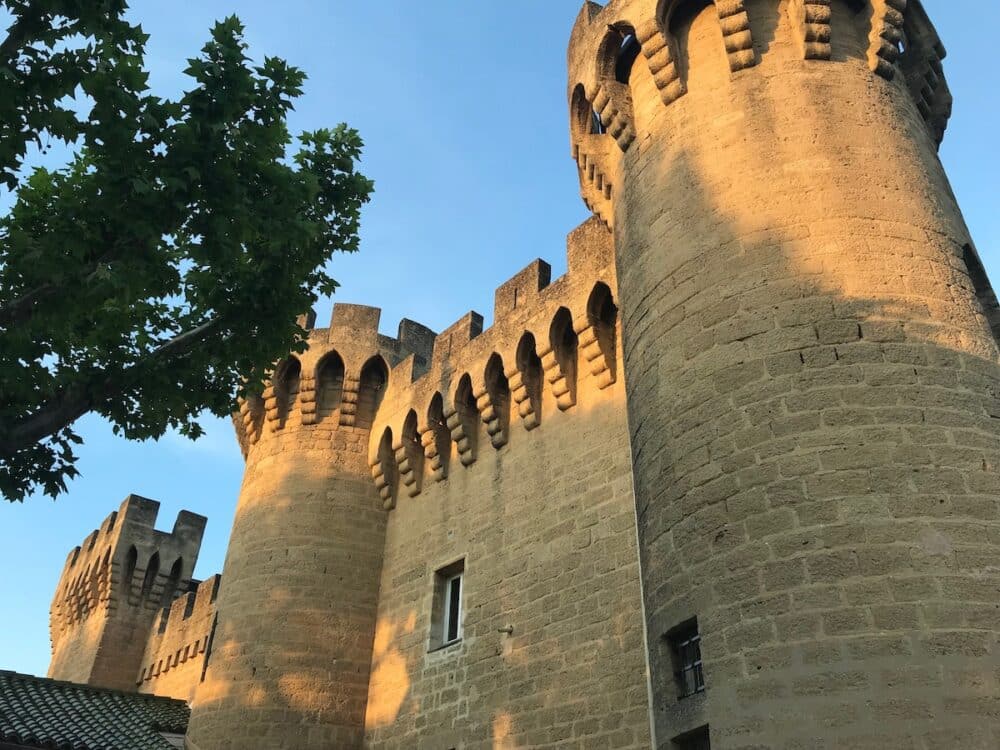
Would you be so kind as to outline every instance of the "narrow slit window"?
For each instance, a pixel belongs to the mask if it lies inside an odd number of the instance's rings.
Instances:
[[[447,580],[447,597],[445,623],[445,643],[451,643],[459,639],[460,633],[461,599],[461,593],[462,575],[458,574]]]

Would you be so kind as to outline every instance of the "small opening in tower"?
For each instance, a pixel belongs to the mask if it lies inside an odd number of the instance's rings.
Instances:
[[[366,363],[361,372],[355,425],[362,429],[370,429],[382,400],[388,383],[388,368],[381,356],[375,355]]]
[[[591,134],[598,135],[602,135],[606,133],[606,128],[604,124],[600,113],[595,110],[592,111],[591,130]]]
[[[328,354],[321,362],[317,368],[316,383],[316,411],[317,421],[321,423],[326,419],[334,415],[340,409],[343,396],[343,386],[345,369],[342,358],[335,351]]]
[[[632,70],[636,60],[641,52],[641,47],[634,32],[629,29],[624,29],[619,31],[622,33],[622,40],[619,49],[616,62],[615,75],[617,82],[624,84],[629,84]]]
[[[434,445],[438,455],[441,477],[447,477],[451,452],[451,444],[450,431],[446,424],[443,412],[443,397],[438,391],[432,398],[428,411],[428,426],[433,434]]]
[[[575,332],[571,314],[567,308],[562,307],[557,311],[550,328],[550,345],[559,364],[572,403],[576,403],[578,355],[578,337]]]

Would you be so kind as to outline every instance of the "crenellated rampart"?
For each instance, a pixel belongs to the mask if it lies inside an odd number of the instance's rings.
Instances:
[[[49,675],[55,678],[107,686],[133,685],[143,643],[135,634],[145,632],[159,609],[173,601],[176,592],[187,590],[196,562],[206,522],[204,517],[182,510],[170,533],[155,529],[159,502],[132,495],[93,532],[69,554],[49,612],[53,655]]]
[[[471,311],[438,335],[410,320],[401,321],[396,339],[378,333],[380,312],[377,308],[336,304],[330,328],[310,330],[307,351],[280,363],[260,399],[247,399],[234,419],[245,456],[256,445],[278,439],[270,450],[279,450],[284,440],[343,440],[345,433],[368,441],[369,466],[385,507],[391,509],[402,491],[412,497],[420,493],[425,475],[432,481],[445,481],[452,468],[451,453],[462,466],[472,466],[482,448],[477,438],[479,422],[484,423],[490,446],[497,450],[507,443],[512,428],[509,405],[514,404],[521,428],[530,431],[542,424],[543,390],[551,393],[559,410],[568,411],[577,404],[579,382],[591,377],[601,390],[616,381],[617,311],[614,301],[616,288],[612,238],[604,226],[593,218],[568,235],[567,274],[553,281],[549,264],[538,259],[495,290],[494,324],[484,331],[482,314]]]
[[[191,582],[190,590],[176,598],[170,606],[163,609],[154,621],[147,642],[136,684],[140,692],[172,697],[190,702],[201,679],[210,653],[216,615],[215,605],[222,579],[220,574],[201,582]]]
[[[605,6],[587,1],[575,24],[569,49],[570,73],[569,92],[572,155],[578,165],[583,202],[609,226],[613,226],[613,202],[621,157],[629,151],[637,137],[637,115],[629,80],[631,67],[641,58],[656,86],[663,104],[669,106],[688,93],[690,66],[684,21],[692,6],[682,0],[614,0]],[[844,4],[833,0],[793,0],[769,3],[769,13],[780,18],[763,18],[760,3],[753,6],[745,0],[712,0],[718,22],[718,43],[726,56],[731,77],[760,64],[776,25],[788,25],[803,61],[843,62],[843,56],[834,56],[834,47],[847,41],[837,36],[853,36],[865,50],[868,68],[890,82],[899,72],[932,138],[940,144],[951,114],[952,98],[941,64],[947,52],[921,4],[912,0],[873,0]]]
[[[388,391],[372,428],[369,457],[372,473],[386,508],[392,508],[401,493],[411,497],[420,494],[424,481],[445,481],[452,470],[452,445],[457,463],[467,468],[476,462],[480,451],[500,449],[508,442],[512,429],[534,430],[544,423],[542,411],[543,391],[548,391],[560,411],[567,412],[577,404],[582,380],[590,378],[602,390],[617,380],[615,282],[614,258],[610,234],[597,220],[589,220],[568,237],[568,271],[552,282],[550,265],[539,259],[496,289],[493,326],[483,331],[481,315],[472,311],[436,337],[428,370],[414,380],[415,362],[410,357],[391,370]],[[479,440],[480,422],[484,425],[488,442]]]

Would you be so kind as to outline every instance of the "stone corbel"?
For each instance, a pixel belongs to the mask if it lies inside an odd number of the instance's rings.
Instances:
[[[617,381],[614,364],[599,342],[596,326],[586,323],[577,333],[579,340],[579,353],[582,360],[587,364],[587,368],[591,375],[597,379],[598,388],[602,390],[608,388]]]
[[[357,406],[360,387],[360,378],[353,376],[349,376],[345,374],[343,385],[343,392],[340,419],[340,426],[354,427],[356,423]]]
[[[790,0],[789,11],[793,28],[797,30],[797,40],[804,59],[823,60],[830,60],[832,55],[831,34],[831,19],[832,15],[831,0]]]
[[[654,19],[649,19],[638,27],[636,34],[656,86],[664,104],[669,105],[687,92],[686,85],[680,76],[677,64],[677,54],[674,42],[663,32],[659,23]]]
[[[900,55],[900,45],[903,40],[903,29],[907,4],[907,0],[872,0],[873,8],[872,27],[869,39],[868,61],[872,71],[888,80],[893,80],[895,73],[895,65]]]
[[[388,478],[385,474],[382,460],[380,456],[377,456],[371,467],[372,476],[380,499],[385,510],[391,510],[395,508],[395,499],[392,494],[392,490]]]
[[[300,379],[300,388],[297,400],[300,409],[301,419],[301,424],[306,425],[312,425],[316,423],[316,414],[317,410],[316,395],[316,382],[313,374],[302,372]]]
[[[601,82],[593,92],[588,92],[588,98],[592,101],[594,110],[600,114],[602,122],[608,134],[613,137],[622,151],[626,151],[635,139],[636,135],[634,125],[631,93],[628,86],[614,80],[606,80]]]
[[[264,401],[265,417],[271,431],[275,432],[279,430],[281,426],[281,422],[279,418],[278,400],[277,395],[273,384],[268,384],[263,391],[262,397]]]
[[[424,449],[424,455],[429,464],[431,473],[435,481],[440,482],[447,478],[447,466],[445,462],[445,457],[439,454],[437,443],[437,433],[433,428],[428,427],[423,429],[420,433],[421,442]]]
[[[416,497],[422,490],[422,464],[423,450],[418,440],[402,439],[394,444],[393,449],[399,472],[401,485],[406,487],[407,497]]]
[[[753,40],[749,19],[745,6],[744,0],[714,0],[720,21],[726,51],[729,61],[731,71],[735,73],[740,70],[754,66],[758,62]]]
[[[540,416],[521,373],[515,366],[505,371],[513,400],[517,407],[519,415],[527,432],[534,429],[540,425]]]
[[[464,466],[469,466],[475,462],[477,457],[475,447],[471,436],[467,434],[466,427],[460,415],[456,409],[449,407],[444,413],[446,424],[451,433],[451,437],[457,448],[459,459]]]
[[[564,412],[576,404],[576,400],[568,381],[568,373],[564,372],[553,349],[547,348],[540,356],[546,381],[550,384],[553,394],[556,398],[558,408]]]
[[[489,391],[484,388],[474,394],[477,402],[477,408],[485,425],[493,447],[498,449],[507,444],[509,437],[509,431],[500,415]]]

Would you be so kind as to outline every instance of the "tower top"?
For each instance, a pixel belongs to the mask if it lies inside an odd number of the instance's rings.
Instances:
[[[569,89],[572,154],[579,167],[583,200],[610,227],[613,222],[612,204],[618,161],[637,138],[636,110],[650,106],[635,100],[629,81],[634,65],[646,66],[663,106],[671,106],[688,93],[690,79],[698,77],[691,67],[707,63],[689,57],[688,34],[693,17],[713,6],[720,54],[724,53],[732,83],[770,61],[773,36],[791,34],[803,65],[841,64],[852,62],[893,85],[907,90],[935,145],[941,143],[952,109],[952,98],[943,71],[944,47],[920,0],[791,0],[786,4],[768,0],[612,0],[605,6],[586,1],[574,25],[568,51]]]

